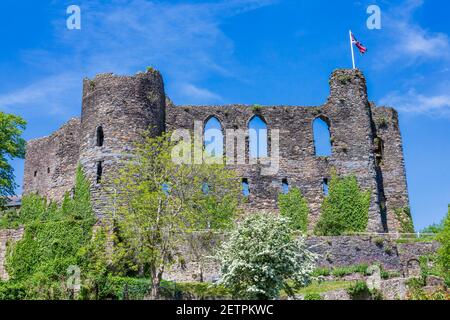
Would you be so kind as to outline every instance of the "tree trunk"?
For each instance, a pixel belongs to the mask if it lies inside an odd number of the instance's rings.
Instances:
[[[161,280],[162,282],[163,271],[161,270],[160,269],[157,273],[156,270],[152,273],[152,279],[149,296],[146,298],[149,300],[159,300],[161,296],[160,294],[161,292]]]

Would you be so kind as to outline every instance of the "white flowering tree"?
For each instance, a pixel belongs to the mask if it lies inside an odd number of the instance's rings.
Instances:
[[[217,256],[221,263],[221,278],[220,283],[230,290],[235,298],[265,300],[278,298],[282,289],[289,293],[293,285],[298,286],[306,286],[310,281],[311,275],[315,267],[316,256],[307,249],[303,238],[294,238],[289,219],[266,214],[256,214],[247,218],[233,231],[229,240],[224,243]]]

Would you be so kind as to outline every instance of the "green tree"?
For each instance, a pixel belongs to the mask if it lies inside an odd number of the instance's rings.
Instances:
[[[180,245],[190,240],[195,242],[195,232],[206,229],[219,230],[230,227],[236,213],[240,191],[239,181],[234,171],[226,169],[224,165],[216,164],[180,164],[172,160],[172,151],[180,145],[170,140],[169,133],[156,138],[146,135],[142,143],[137,143],[132,161],[126,162],[113,183],[114,207],[112,211],[113,219],[117,232],[114,262],[118,269],[128,273],[133,272],[141,276],[148,276],[153,280],[149,289],[150,298],[157,299],[160,294],[160,286],[165,270],[173,264],[185,260],[179,249]]]
[[[21,210],[20,222],[24,227],[24,235],[22,239],[8,249],[7,270],[13,281],[24,284],[27,289],[28,297],[43,299],[66,298],[70,297],[70,293],[67,289],[66,284],[69,266],[80,266],[82,262],[79,258],[79,250],[91,242],[92,234],[92,229],[96,219],[92,211],[88,183],[79,167],[76,174],[75,192],[72,198],[66,195],[61,206],[52,202],[48,203],[45,199],[37,195],[29,195],[23,198],[23,206]]]
[[[298,286],[303,286],[307,285],[314,270],[316,256],[307,250],[303,238],[294,238],[289,219],[265,214],[256,214],[248,217],[233,231],[229,240],[223,244],[222,249],[218,252],[217,257],[221,264],[221,278],[219,282],[231,291],[236,298],[253,299],[273,299],[278,297],[282,289],[292,294],[291,284]]]
[[[14,181],[15,177],[12,167],[8,161],[17,158],[23,158],[25,154],[25,140],[21,136],[26,126],[26,122],[18,116],[1,112],[0,113],[0,208],[5,205],[6,197],[14,195],[14,190],[16,186]]]
[[[439,249],[437,254],[438,258],[439,267],[441,268],[441,272],[445,278],[447,283],[450,284],[450,205],[449,210],[447,217],[444,221],[443,228],[438,235],[437,239],[441,243],[441,247]]]
[[[286,194],[279,194],[279,205],[281,216],[289,218],[291,222],[291,226],[294,230],[298,230],[304,232],[302,233],[307,233],[308,221],[309,209],[308,204],[306,200],[302,194],[299,188],[294,187]]]
[[[315,230],[315,234],[323,236],[330,236],[341,235],[347,232],[362,232],[366,230],[368,222],[368,212],[370,204],[370,191],[361,191],[355,176],[339,177],[333,172],[329,187],[329,194],[324,200],[321,207],[321,216]]]

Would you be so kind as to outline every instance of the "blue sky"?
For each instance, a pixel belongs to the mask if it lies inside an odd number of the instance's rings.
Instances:
[[[28,121],[27,139],[50,134],[71,117],[79,115],[81,104],[81,79],[102,72],[133,74],[151,65],[161,70],[165,78],[167,94],[178,104],[228,103],[314,105],[323,104],[328,94],[328,77],[333,69],[351,67],[348,38],[348,28],[370,49],[365,57],[357,56],[357,64],[367,77],[370,98],[377,103],[394,106],[399,110],[405,149],[407,172],[413,217],[418,228],[440,221],[445,215],[450,198],[450,172],[448,164],[450,157],[450,25],[448,21],[450,2],[443,0],[365,1],[291,0],[170,1],[119,0],[61,1],[1,0],[0,8],[0,110],[21,115]],[[82,30],[67,30],[66,25],[66,8],[74,3],[81,6]],[[372,4],[378,4],[382,11],[382,30],[370,30],[366,27],[367,7]],[[17,180],[21,185],[23,161],[15,161]]]

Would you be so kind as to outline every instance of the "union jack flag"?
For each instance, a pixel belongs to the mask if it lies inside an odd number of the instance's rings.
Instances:
[[[363,44],[357,40],[353,34],[354,33],[352,33],[351,32],[352,42],[359,50],[361,54],[365,54],[368,50],[364,45],[363,47]]]

